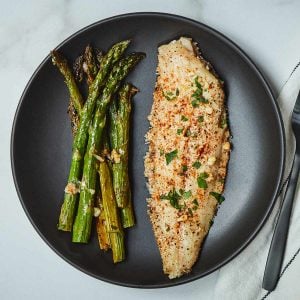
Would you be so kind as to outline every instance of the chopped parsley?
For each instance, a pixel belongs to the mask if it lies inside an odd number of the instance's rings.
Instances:
[[[194,108],[197,107],[199,107],[199,101],[194,99],[194,101],[193,99],[191,103]]]
[[[181,207],[183,206],[179,205],[179,201],[181,197],[179,193],[173,188],[168,194],[162,195],[160,197],[161,200],[169,200],[171,205],[175,208],[177,209],[181,209]]]
[[[221,125],[220,123],[221,127],[221,128],[225,128],[227,125],[227,120],[225,116],[221,121]]]
[[[208,103],[208,100],[203,97],[203,90],[201,85],[198,80],[198,76],[197,76],[194,81],[195,85],[196,85],[196,89],[194,93],[192,95],[192,99],[193,99],[191,103],[193,107],[198,107],[200,103]]]
[[[194,199],[192,202],[195,206],[199,206],[199,204],[197,200],[198,199]]]
[[[182,172],[186,172],[188,169],[187,165],[182,165]]]
[[[182,205],[179,204],[179,200],[182,198],[185,199],[189,199],[187,198],[191,197],[192,193],[191,191],[184,191],[183,189],[179,189],[178,191],[178,193],[174,187],[168,194],[162,195],[160,197],[161,200],[169,200],[171,205],[175,208],[180,210],[186,208],[186,203],[182,203],[184,204]]]
[[[187,137],[191,136],[191,132],[190,129],[187,129],[185,133],[186,138]]]
[[[178,130],[177,128],[177,135],[179,135],[183,132],[183,128],[179,128]]]
[[[192,196],[192,192],[190,190],[185,192],[182,194],[182,196],[185,200],[186,199],[190,198]]]
[[[204,172],[200,174],[200,177],[205,179],[209,177],[209,175],[205,172]]]
[[[195,210],[197,210],[198,206],[199,208],[199,204],[197,200],[198,199],[194,199],[192,202],[194,205],[192,209]]]
[[[208,179],[208,175],[205,171],[204,173],[202,173],[198,176],[197,181],[198,186],[201,188],[206,189],[208,186],[206,180],[207,177]]]
[[[194,162],[192,166],[197,169],[199,169],[201,167],[201,163],[199,161],[195,161],[197,162]]]
[[[199,116],[198,119],[197,119],[199,123],[202,123],[204,120],[204,116]]]
[[[193,216],[193,213],[191,208],[188,208],[188,214],[191,216]]]
[[[201,94],[202,92],[202,87],[198,80],[198,75],[195,79],[195,81],[194,81],[196,86],[199,91],[200,89]]]
[[[176,97],[176,96],[173,92],[169,91],[167,91],[163,93],[164,97],[169,101],[171,101],[175,99]]]
[[[166,162],[167,165],[174,159],[177,157],[178,151],[177,149],[174,150],[170,152],[165,154]]]
[[[201,188],[206,189],[208,186],[206,180],[204,179],[199,176],[197,179],[198,186]]]
[[[220,194],[216,192],[210,192],[210,196],[211,194],[218,202],[220,204],[225,200],[224,196],[223,196]]]
[[[179,90],[180,89],[176,88],[176,94],[175,92],[176,96],[179,96]]]
[[[188,121],[188,118],[183,115],[181,117],[182,122],[183,121]]]

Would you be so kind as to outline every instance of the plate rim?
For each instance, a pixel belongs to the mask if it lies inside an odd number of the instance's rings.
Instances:
[[[160,12],[132,12],[130,13],[120,14],[99,20],[88,25],[82,28],[69,36],[53,49],[59,49],[71,40],[76,36],[94,27],[110,21],[114,21],[126,18],[137,17],[158,17],[177,20],[192,24],[196,26],[200,26],[208,32],[221,39],[225,43],[231,46],[247,63],[260,79],[274,107],[275,113],[278,120],[279,129],[281,154],[280,169],[280,174],[277,175],[277,181],[272,198],[266,211],[261,221],[243,244],[235,251],[225,259],[220,262],[210,269],[199,275],[187,276],[183,276],[180,281],[175,282],[171,280],[167,283],[155,284],[142,284],[128,283],[116,280],[108,279],[102,276],[94,274],[78,265],[67,258],[54,247],[34,222],[29,212],[21,195],[16,174],[15,164],[14,149],[15,131],[21,108],[26,94],[32,83],[39,72],[51,56],[49,54],[45,57],[32,74],[22,93],[15,112],[12,125],[10,143],[10,151],[11,169],[15,186],[19,200],[26,215],[33,227],[45,243],[61,258],[75,268],[92,277],[108,283],[126,287],[147,289],[171,287],[185,284],[204,277],[214,272],[224,266],[240,254],[254,239],[263,227],[270,215],[279,194],[283,178],[286,155],[286,141],[283,121],[280,109],[273,92],[267,80],[255,63],[252,60],[236,43],[219,31],[201,22],[190,18],[175,14]]]

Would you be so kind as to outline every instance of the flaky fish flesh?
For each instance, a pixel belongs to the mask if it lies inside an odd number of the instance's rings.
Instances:
[[[188,38],[182,37],[158,48],[158,56],[157,79],[153,99],[152,109],[149,116],[150,128],[146,136],[146,140],[149,144],[149,150],[145,158],[145,176],[147,177],[150,196],[148,200],[148,211],[152,224],[154,233],[161,255],[164,273],[168,275],[170,279],[178,277],[190,271],[197,259],[204,239],[208,232],[214,218],[218,204],[225,200],[222,196],[231,146],[229,140],[230,135],[227,123],[227,114],[224,99],[223,84],[211,67],[199,54],[198,47]]]

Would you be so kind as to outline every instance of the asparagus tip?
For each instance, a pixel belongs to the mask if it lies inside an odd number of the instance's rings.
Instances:
[[[56,50],[52,50],[51,52],[50,50],[50,53],[52,60],[53,65],[65,64],[67,63],[65,58]]]

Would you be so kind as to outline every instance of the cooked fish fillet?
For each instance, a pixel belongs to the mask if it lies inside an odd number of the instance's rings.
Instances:
[[[153,106],[149,116],[150,128],[146,136],[146,140],[149,144],[149,151],[145,158],[145,175],[148,179],[148,186],[151,197],[148,201],[148,211],[163,263],[163,269],[170,279],[178,277],[190,271],[197,259],[203,241],[209,230],[219,202],[223,200],[222,194],[230,150],[229,135],[222,83],[211,69],[210,65],[198,56],[191,39],[183,37],[166,45],[159,46],[158,55],[157,80],[153,98]]]

